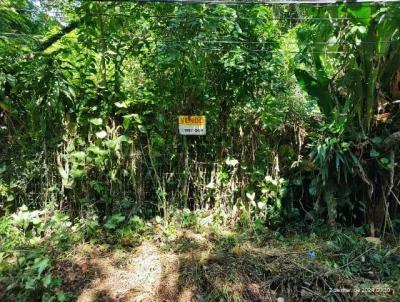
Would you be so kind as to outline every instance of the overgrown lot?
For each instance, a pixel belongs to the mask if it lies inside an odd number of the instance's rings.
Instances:
[[[149,1],[23,0],[0,0],[0,301],[399,301],[400,165],[400,1],[346,1],[338,3],[287,4],[242,2],[227,3],[182,3]],[[179,120],[194,131],[190,136],[179,127]]]

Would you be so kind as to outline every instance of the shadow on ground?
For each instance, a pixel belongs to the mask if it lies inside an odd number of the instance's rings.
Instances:
[[[184,230],[172,239],[159,241],[146,239],[139,247],[132,249],[118,249],[105,246],[82,245],[77,247],[68,260],[60,263],[64,270],[62,274],[66,290],[74,293],[78,302],[111,301],[164,301],[168,302],[211,301],[275,301],[279,298],[283,301],[365,301],[363,297],[348,293],[337,293],[332,290],[339,287],[353,288],[356,284],[337,273],[331,272],[316,263],[305,259],[305,250],[294,247],[277,247],[264,241],[261,248],[256,246],[251,238],[240,240],[233,234],[214,236],[199,234],[190,230]]]

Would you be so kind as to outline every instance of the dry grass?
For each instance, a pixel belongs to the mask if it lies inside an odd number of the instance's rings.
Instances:
[[[332,292],[336,288],[356,288],[359,281],[345,276],[340,272],[329,270],[318,262],[308,260],[306,254],[310,244],[302,241],[287,244],[270,239],[261,243],[248,236],[231,233],[214,234],[205,232],[199,233],[189,230],[180,230],[169,240],[159,234],[153,234],[152,238],[162,238],[162,240],[147,239],[136,249],[118,249],[114,247],[86,245],[79,246],[59,264],[59,270],[65,282],[66,290],[74,292],[78,301],[86,302],[95,301],[217,301],[275,301],[279,298],[284,298],[280,301],[366,301],[366,296],[362,294]],[[391,293],[381,294],[374,295],[377,301],[394,301]]]

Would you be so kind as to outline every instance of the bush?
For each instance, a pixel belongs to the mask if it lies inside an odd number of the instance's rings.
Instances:
[[[0,258],[0,288],[4,288],[3,292],[0,296],[0,300],[4,299],[12,301],[34,301],[39,299],[43,301],[66,301],[67,297],[59,290],[62,284],[62,280],[53,276],[51,269],[53,261],[58,253],[70,247],[75,240],[81,236],[75,236],[79,226],[73,226],[68,216],[58,211],[51,211],[47,209],[30,211],[25,205],[18,209],[16,213],[0,218],[0,241],[1,245]]]

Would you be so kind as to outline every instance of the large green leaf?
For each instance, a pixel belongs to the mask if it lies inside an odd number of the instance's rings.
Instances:
[[[351,7],[349,7],[348,12],[350,17],[354,18],[354,22],[357,23],[361,23],[366,26],[370,23],[372,15],[372,8],[371,6],[367,6],[359,5],[356,7],[355,5]]]
[[[334,108],[336,103],[329,91],[329,83],[327,79],[319,80],[310,75],[307,71],[300,69],[296,69],[295,74],[298,81],[304,90],[312,97],[316,99],[321,112],[328,118],[332,116],[332,112]]]

